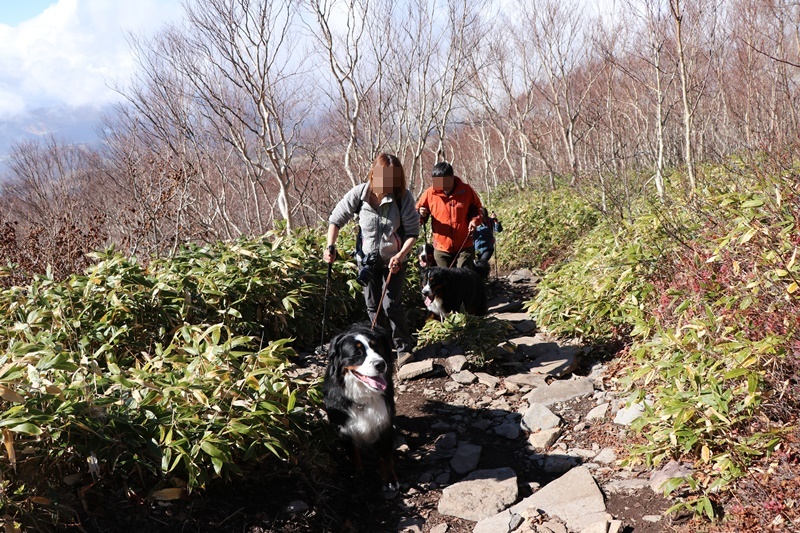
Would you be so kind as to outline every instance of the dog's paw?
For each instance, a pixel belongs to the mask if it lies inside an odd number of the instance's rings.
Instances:
[[[398,496],[400,488],[399,482],[391,482],[384,485],[383,488],[383,497],[386,501],[394,498]]]

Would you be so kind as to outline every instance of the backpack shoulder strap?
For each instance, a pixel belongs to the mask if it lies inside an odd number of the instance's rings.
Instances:
[[[354,214],[357,218],[358,217],[363,206],[364,200],[363,202],[363,197],[365,189],[367,188],[369,184],[368,183],[364,183],[358,197],[358,201]]]

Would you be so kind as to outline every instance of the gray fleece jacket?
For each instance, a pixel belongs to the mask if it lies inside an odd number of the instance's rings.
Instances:
[[[406,238],[419,236],[419,215],[415,208],[415,200],[411,192],[407,188],[401,202],[402,214],[393,193],[388,194],[382,201],[377,211],[368,202],[369,192],[368,182],[356,186],[349,191],[345,195],[337,204],[329,218],[329,223],[341,227],[357,215],[362,234],[362,249],[365,255],[378,250],[385,263],[401,250],[402,244],[397,233],[402,224]],[[360,213],[355,213],[361,203]]]

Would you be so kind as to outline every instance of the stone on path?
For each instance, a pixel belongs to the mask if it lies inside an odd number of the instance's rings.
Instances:
[[[453,373],[457,373],[463,370],[467,364],[467,360],[466,356],[462,355],[453,355],[455,356],[448,357],[445,361],[445,367],[448,372]]]
[[[504,467],[500,469],[475,471],[463,480],[444,489],[438,504],[438,512],[443,515],[456,517],[474,521],[479,521],[492,516],[504,510],[518,498],[517,475],[511,468]]]
[[[476,468],[480,458],[482,447],[468,443],[462,441],[458,446],[454,455],[450,462],[451,467],[457,474],[463,474],[470,472]]]
[[[560,437],[562,432],[561,428],[555,427],[557,428],[544,429],[529,436],[528,441],[535,450],[541,452],[546,451]]]
[[[562,402],[575,398],[591,395],[594,390],[593,382],[588,378],[580,377],[576,379],[562,380],[553,381],[549,386],[536,388],[527,395],[527,399],[530,405],[536,403],[540,403],[544,405],[551,405],[555,403]]]
[[[500,383],[500,379],[496,377],[486,373],[478,372],[474,374],[476,375],[480,383],[485,385],[491,389],[493,389]]]
[[[523,334],[529,333],[536,329],[536,323],[530,317],[528,313],[522,312],[504,312],[495,314],[496,319],[497,318],[511,323],[514,328],[519,332]]]
[[[532,403],[523,415],[520,424],[523,430],[531,432],[555,428],[559,426],[561,421],[560,417],[552,412],[544,405],[537,403]]]
[[[523,523],[524,517],[506,510],[493,516],[484,519],[478,522],[473,529],[473,533],[509,533],[516,530]]]
[[[400,368],[397,374],[397,378],[400,380],[407,380],[427,374],[433,371],[434,367],[434,363],[432,359],[429,359],[421,361],[408,363]]]
[[[530,270],[526,269],[520,269],[515,271],[508,275],[509,282],[514,283],[530,282],[535,279],[535,275]]]
[[[504,437],[510,440],[514,440],[518,438],[520,431],[520,427],[518,423],[509,421],[510,422],[505,422],[493,428],[494,432],[499,435]]]
[[[545,486],[537,492],[510,508],[513,513],[522,514],[524,510],[532,507],[541,510],[550,516],[554,516],[564,521],[569,529],[573,531],[580,531],[596,523],[606,520],[606,508],[603,495],[589,471],[586,467],[577,467]]]
[[[612,463],[617,460],[617,456],[613,448],[605,448],[593,458],[594,462],[605,464]]]
[[[473,373],[467,370],[462,370],[451,375],[451,379],[458,383],[465,385],[473,383],[477,381],[478,377]]]
[[[632,422],[642,416],[645,411],[645,404],[641,402],[637,402],[628,407],[619,409],[616,414],[614,419],[614,423],[619,425],[630,426]]]
[[[600,420],[604,419],[609,407],[609,403],[604,403],[598,405],[587,413],[586,418],[587,421],[596,420]]]
[[[532,337],[526,336],[509,339],[517,348],[517,352],[521,352],[529,361],[525,366],[528,372],[551,375],[555,377],[561,377],[573,372],[579,363],[579,359],[582,349],[576,346],[561,346],[541,336],[537,335]]]
[[[523,373],[511,375],[504,378],[504,382],[507,384],[512,384],[518,386],[526,386],[534,388],[547,386],[545,376],[537,373],[530,373],[526,372]]]
[[[510,300],[507,297],[501,296],[499,297],[493,298],[488,301],[488,311],[491,315],[493,313],[514,312],[523,308],[523,302]]]

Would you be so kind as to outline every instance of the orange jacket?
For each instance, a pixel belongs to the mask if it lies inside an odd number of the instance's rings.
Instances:
[[[416,205],[417,209],[424,207],[429,210],[432,221],[433,245],[435,249],[448,253],[455,253],[462,249],[473,247],[473,241],[468,228],[469,222],[474,219],[479,224],[481,217],[480,213],[482,205],[478,196],[472,188],[458,177],[454,177],[454,187],[449,195],[430,187],[423,192]]]

